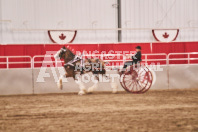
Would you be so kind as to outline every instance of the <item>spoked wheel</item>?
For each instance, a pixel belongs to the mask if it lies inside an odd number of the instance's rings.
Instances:
[[[145,70],[147,71],[148,77],[149,78],[145,78],[148,80],[148,83],[144,90],[141,92],[144,93],[149,90],[152,85],[153,80],[153,76],[150,70],[146,67]]]
[[[128,88],[126,88],[124,79],[125,77],[125,73],[121,75],[120,82],[121,86],[123,87],[125,91],[129,92],[131,91],[128,91]]]
[[[121,75],[120,82],[121,86],[125,89],[125,91],[129,92],[127,88],[125,88],[125,87],[123,79],[124,75],[125,74]]]
[[[123,76],[122,74],[121,83],[122,87],[128,92],[133,93],[143,93],[145,92],[151,87],[152,83],[152,75],[148,69],[144,68],[138,68],[137,70],[137,68],[133,70],[133,69],[131,66],[130,71],[125,72]]]

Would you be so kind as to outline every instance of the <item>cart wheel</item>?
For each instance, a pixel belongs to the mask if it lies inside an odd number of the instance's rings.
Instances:
[[[127,88],[126,89],[123,81],[124,75],[125,74],[121,75],[120,79],[120,83],[122,87],[123,87],[125,91],[129,92]]]
[[[124,87],[123,88],[127,91],[133,93],[142,93],[142,90],[143,92],[146,87],[147,89],[147,84],[149,83],[148,81],[149,75],[145,69],[143,68],[139,68],[134,70],[133,69],[127,72],[126,71],[123,77],[123,83]]]
[[[130,92],[125,86],[123,79],[126,73],[127,75],[127,72],[126,71],[131,71],[132,67],[129,68],[129,67],[126,69],[125,73],[120,76],[120,83],[122,87],[123,87],[125,91]]]
[[[147,72],[148,76],[147,81],[148,79],[148,83],[144,90],[141,92],[144,93],[149,90],[152,85],[153,80],[153,76],[150,70],[146,67],[145,69]]]

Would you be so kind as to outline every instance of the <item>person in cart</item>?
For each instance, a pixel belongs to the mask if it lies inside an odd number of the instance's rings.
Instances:
[[[135,55],[131,56],[131,59],[133,60],[125,62],[123,67],[121,71],[121,74],[123,74],[126,70],[127,67],[135,64],[136,66],[138,62],[139,63],[141,60],[142,55],[141,54],[141,48],[142,47],[138,46],[134,49],[136,49],[136,51]]]

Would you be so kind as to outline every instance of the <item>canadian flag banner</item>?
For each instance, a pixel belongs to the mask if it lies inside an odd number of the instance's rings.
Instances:
[[[49,37],[53,43],[64,44],[70,43],[75,39],[77,31],[75,29],[74,31],[70,30],[48,30],[48,33]]]
[[[178,35],[179,31],[179,29],[153,29],[152,32],[154,37],[157,41],[164,42],[168,42],[175,41]]]

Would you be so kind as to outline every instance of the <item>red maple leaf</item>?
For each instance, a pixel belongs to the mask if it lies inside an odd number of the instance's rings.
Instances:
[[[169,37],[169,33],[168,35],[166,31],[164,35],[163,33],[163,37],[165,38],[168,38]]]
[[[62,40],[64,40],[66,37],[63,33],[58,37]]]

